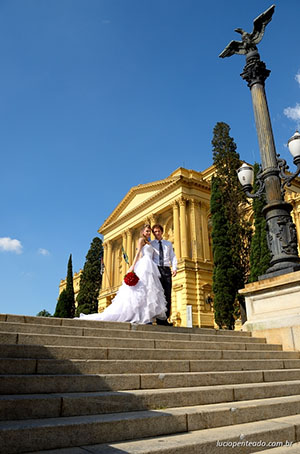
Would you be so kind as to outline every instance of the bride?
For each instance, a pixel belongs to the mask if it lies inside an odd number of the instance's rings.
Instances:
[[[151,229],[150,225],[145,225],[141,232],[141,237],[139,238],[137,252],[132,265],[129,269],[128,273],[134,271],[139,279],[138,283],[134,286],[128,286],[124,281],[112,302],[102,313],[87,314],[80,314],[80,319],[85,319],[103,321],[107,321],[128,322],[140,324],[146,324],[151,322],[158,318],[162,320],[166,320],[166,301],[163,289],[159,279],[160,275],[159,271],[152,258],[156,251],[149,242],[149,238],[151,234]]]

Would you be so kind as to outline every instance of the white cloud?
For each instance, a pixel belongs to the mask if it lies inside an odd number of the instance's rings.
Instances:
[[[41,248],[38,249],[38,254],[45,256],[50,255],[50,253],[47,249]]]
[[[285,115],[289,118],[295,121],[299,121],[300,119],[300,105],[298,102],[295,107],[288,107],[284,109],[284,115]]]
[[[300,86],[300,69],[299,72],[296,74],[295,79],[298,83]]]
[[[12,239],[8,237],[3,237],[1,238],[0,239],[0,251],[5,251],[14,252],[21,255],[23,247],[20,241],[16,239]]]

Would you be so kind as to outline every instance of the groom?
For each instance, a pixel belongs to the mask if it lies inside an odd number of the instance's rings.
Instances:
[[[152,231],[155,237],[155,240],[151,241],[152,246],[158,252],[154,256],[153,260],[157,265],[161,275],[160,279],[164,292],[167,303],[167,310],[166,315],[168,319],[170,317],[171,307],[172,276],[175,277],[177,273],[177,259],[173,249],[172,243],[163,239],[163,228],[160,224],[156,224],[152,227]],[[168,322],[167,320],[161,320],[157,319],[157,324],[160,325],[172,326],[173,324]],[[171,273],[170,265],[172,265],[172,271]]]

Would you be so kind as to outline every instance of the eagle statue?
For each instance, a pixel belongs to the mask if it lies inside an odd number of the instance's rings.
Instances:
[[[243,29],[239,28],[235,29],[235,32],[240,33],[242,37],[242,41],[236,41],[234,40],[230,42],[219,56],[219,57],[223,58],[228,57],[234,54],[240,54],[244,55],[249,53],[249,52],[257,50],[256,44],[260,42],[264,34],[265,27],[271,20],[275,9],[275,5],[273,5],[264,12],[257,17],[253,22],[254,25],[252,33],[246,33]]]

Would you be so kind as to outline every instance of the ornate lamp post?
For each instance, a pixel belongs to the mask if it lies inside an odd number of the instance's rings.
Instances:
[[[254,27],[251,34],[239,28],[234,30],[242,35],[242,41],[231,41],[220,55],[221,58],[228,57],[234,54],[246,55],[246,64],[241,76],[247,83],[251,91],[253,105],[261,159],[261,172],[258,178],[260,188],[256,194],[250,194],[253,178],[250,167],[244,164],[237,172],[248,197],[259,196],[265,191],[267,203],[264,210],[267,226],[267,236],[269,248],[271,252],[271,265],[266,275],[259,277],[262,279],[292,272],[300,269],[300,260],[298,256],[296,229],[290,214],[292,206],[284,200],[284,185],[289,184],[300,172],[300,154],[299,150],[300,140],[300,134],[296,133],[289,141],[290,150],[295,150],[294,162],[297,166],[297,173],[288,176],[284,173],[287,168],[286,161],[280,159],[276,152],[272,129],[265,91],[265,81],[270,73],[265,64],[261,59],[256,46],[262,39],[266,25],[271,21],[275,6],[273,5],[254,20]]]

